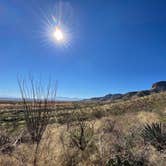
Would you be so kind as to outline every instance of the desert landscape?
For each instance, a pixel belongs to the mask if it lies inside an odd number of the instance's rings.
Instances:
[[[72,102],[50,102],[51,107],[54,107],[53,111],[54,113],[44,131],[36,155],[36,161],[35,165],[95,165],[107,165],[111,166],[128,165],[134,165],[138,166],[145,165],[158,165],[165,166],[166,158],[166,128],[165,124],[166,118],[166,82],[162,81],[154,84],[150,90],[135,92],[131,92],[122,95],[118,98],[114,98],[110,95],[105,97]],[[31,130],[35,131],[39,127],[40,123],[44,123],[39,115],[32,117],[29,114],[29,119],[38,121],[40,122],[29,131],[30,124],[26,123],[28,121],[23,108],[23,101],[1,101],[0,108],[1,112],[0,120],[1,124],[0,145],[1,154],[0,157],[0,165],[33,165],[34,163],[35,149],[36,143],[33,139]],[[27,101],[31,103],[35,101]]]
[[[166,46],[166,0],[0,0],[0,166],[166,166]]]

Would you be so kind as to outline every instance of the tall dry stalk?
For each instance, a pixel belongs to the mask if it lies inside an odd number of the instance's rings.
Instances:
[[[23,107],[24,111],[24,116],[27,129],[31,137],[33,144],[36,144],[34,158],[33,164],[36,166],[37,164],[37,157],[39,146],[40,143],[43,135],[50,121],[54,114],[55,110],[55,106],[56,88],[56,83],[53,87],[50,80],[47,85],[48,86],[43,86],[41,82],[41,79],[40,81],[36,81],[31,77],[26,81],[23,79],[19,79],[18,81],[21,94]]]

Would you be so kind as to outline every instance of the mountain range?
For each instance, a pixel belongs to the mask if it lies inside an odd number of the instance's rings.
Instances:
[[[59,101],[109,101],[124,100],[128,100],[132,98],[147,96],[152,94],[166,91],[166,81],[161,81],[157,82],[153,84],[152,84],[151,88],[147,90],[137,91],[130,92],[123,94],[119,93],[115,94],[108,94],[102,97],[96,97],[88,99],[85,99],[83,100],[79,98],[60,97],[57,97],[56,100]],[[16,98],[4,97],[0,97],[0,101],[21,101],[21,98]]]
[[[122,100],[120,99],[125,100],[127,100],[133,98],[147,96],[152,94],[166,91],[166,81],[161,81],[157,82],[153,84],[152,84],[151,88],[147,90],[137,91],[130,92],[123,94],[119,93],[115,94],[108,94],[102,97],[96,97],[85,100],[88,101],[109,101]]]

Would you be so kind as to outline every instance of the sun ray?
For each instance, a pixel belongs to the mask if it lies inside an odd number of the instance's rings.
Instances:
[[[56,47],[58,50],[59,48],[62,50],[69,48],[71,48],[73,45],[73,40],[76,35],[75,34],[75,30],[74,26],[76,26],[75,17],[73,13],[73,9],[70,4],[69,2],[59,2],[52,6],[50,7],[45,10],[40,8],[40,10],[38,14],[40,14],[41,22],[40,30],[38,31],[39,33],[38,37],[42,39],[38,42],[40,42],[42,47],[43,46],[52,47]]]

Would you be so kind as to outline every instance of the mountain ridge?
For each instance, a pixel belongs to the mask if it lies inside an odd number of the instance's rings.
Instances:
[[[160,82],[156,82],[152,84],[151,89],[139,91],[135,91],[129,92],[123,94],[119,93],[115,94],[111,94],[111,93],[106,95],[102,97],[96,97],[85,100],[87,101],[110,101],[108,100],[112,101],[119,100],[124,99],[122,100],[127,100],[132,98],[141,97],[147,96],[155,93],[158,93],[166,91],[166,81],[158,81]]]

